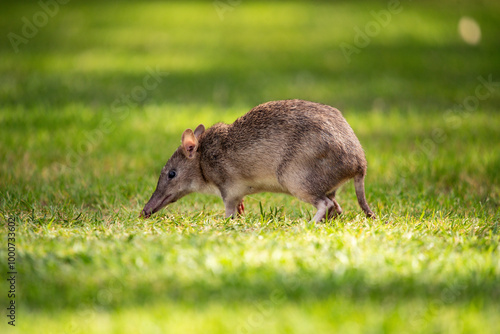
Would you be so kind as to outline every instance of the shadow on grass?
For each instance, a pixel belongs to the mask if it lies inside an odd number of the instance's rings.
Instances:
[[[450,282],[427,281],[421,277],[394,275],[380,282],[375,282],[368,276],[374,276],[360,269],[352,268],[340,273],[319,274],[313,271],[304,270],[299,274],[288,274],[263,267],[258,269],[238,272],[217,274],[207,273],[205,280],[198,282],[192,280],[188,283],[179,279],[150,275],[146,272],[134,274],[136,281],[129,281],[130,277],[115,277],[111,274],[103,280],[102,273],[94,273],[102,279],[93,279],[69,281],[61,277],[39,277],[24,273],[19,284],[21,293],[19,300],[24,306],[32,310],[41,309],[47,310],[64,308],[69,309],[94,306],[108,308],[143,305],[165,301],[169,301],[198,304],[217,302],[224,303],[261,301],[278,297],[290,302],[297,302],[307,300],[323,300],[335,297],[341,297],[362,303],[366,301],[381,302],[389,300],[410,303],[417,300],[443,304],[475,302],[500,306],[499,277],[493,273],[478,275],[472,272],[466,276],[458,276],[450,277]],[[68,259],[66,265],[70,265],[72,260]],[[79,261],[90,261],[86,257]],[[25,258],[21,260],[29,262],[29,259]]]
[[[477,78],[481,76],[486,79],[492,74],[495,83],[500,74],[500,66],[492,59],[481,57],[482,53],[476,50],[456,45],[438,47],[416,43],[393,46],[370,45],[369,49],[363,51],[351,66],[337,65],[333,66],[315,55],[333,53],[338,51],[320,49],[308,51],[290,58],[287,53],[270,54],[257,56],[264,59],[258,63],[252,62],[249,56],[244,56],[245,67],[232,59],[236,59],[235,50],[228,50],[227,60],[214,59],[208,69],[201,69],[197,71],[165,71],[162,80],[154,90],[148,91],[146,97],[138,99],[131,98],[129,106],[140,106],[144,104],[185,104],[214,105],[224,108],[235,105],[253,106],[271,100],[301,98],[330,104],[343,110],[370,111],[374,108],[405,110],[416,109],[423,113],[436,113],[455,108],[466,98],[474,95],[476,87],[481,83]],[[0,97],[5,106],[24,106],[30,108],[46,105],[56,115],[58,109],[68,104],[85,105],[99,110],[108,109],[125,95],[131,95],[134,88],[143,85],[143,80],[148,74],[147,67],[155,68],[159,65],[145,63],[143,74],[132,74],[125,71],[100,74],[81,72],[46,73],[41,71],[27,72],[13,70],[2,73],[3,79],[9,83],[9,91],[2,93]],[[488,99],[482,100],[480,106],[484,109],[495,109],[500,102],[500,94],[494,92]],[[338,57],[337,62],[343,63],[343,59]],[[128,105],[120,102],[120,106]]]

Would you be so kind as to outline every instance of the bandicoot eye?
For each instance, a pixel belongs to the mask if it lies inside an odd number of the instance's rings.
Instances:
[[[171,170],[168,174],[168,178],[171,179],[175,177],[176,176],[176,172],[175,170]]]

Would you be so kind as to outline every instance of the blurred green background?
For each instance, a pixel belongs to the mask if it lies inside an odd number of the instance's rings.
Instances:
[[[169,79],[148,95],[147,104],[212,104],[222,108],[238,104],[250,106],[269,100],[296,97],[330,103],[349,110],[370,111],[377,107],[408,109],[412,107],[434,112],[449,108],[475,90],[477,75],[498,74],[498,5],[495,1],[414,1],[324,1],[296,2],[236,1],[223,2],[163,1],[88,1],[84,3],[70,1],[67,5],[59,5],[55,15],[47,20],[26,44],[21,42],[14,48],[5,37],[2,49],[2,102],[8,105],[28,105],[37,101],[54,108],[77,104],[108,108],[114,99],[141,82],[148,66],[169,72]],[[44,10],[35,2],[19,1],[3,7],[2,31],[23,36],[24,17],[33,23],[45,21],[35,14]],[[481,37],[479,44],[472,46],[464,42],[458,33],[458,21],[466,15],[480,23]],[[357,29],[367,34],[367,39],[359,38],[364,46],[347,59],[340,46],[344,43],[356,46]],[[497,95],[480,106],[498,106]]]
[[[132,1],[41,1],[2,2],[0,32],[0,214],[17,219],[19,331],[56,333],[195,332],[309,333],[314,332],[497,332],[500,264],[498,226],[500,218],[500,2],[496,1]],[[311,100],[339,107],[363,144],[369,165],[366,183],[368,201],[381,220],[368,223],[361,215],[350,183],[338,193],[344,216],[329,224],[314,226],[309,223],[313,208],[288,196],[263,194],[247,197],[247,216],[231,221],[224,220],[221,200],[210,196],[190,195],[145,222],[137,217],[155,186],[159,171],[179,143],[182,131],[202,123],[231,122],[259,103],[292,98]],[[6,249],[1,248],[0,258],[6,258]],[[0,294],[8,289],[5,279]]]

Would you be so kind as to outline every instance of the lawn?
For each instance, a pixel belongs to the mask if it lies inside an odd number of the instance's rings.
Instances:
[[[496,1],[290,1],[127,1],[50,2],[20,1],[2,6],[0,65],[0,211],[5,228],[0,229],[2,333],[496,333],[500,332],[500,29],[500,4]],[[183,129],[232,121],[260,102],[298,97],[339,107],[364,146],[369,166],[366,181],[367,201],[380,219],[367,220],[357,204],[352,181],[339,190],[337,198],[345,214],[321,225],[310,221],[316,209],[292,197],[278,194],[257,194],[245,198],[246,214],[236,219],[224,219],[224,206],[218,197],[192,194],[145,220],[138,215],[154,189],[161,168],[179,144]],[[477,45],[467,44],[457,30],[462,17],[470,17],[481,26],[481,39]],[[8,324],[8,306],[15,300],[15,327]],[[9,241],[15,248],[14,269],[9,268]],[[9,284],[12,269],[16,271],[14,286]]]

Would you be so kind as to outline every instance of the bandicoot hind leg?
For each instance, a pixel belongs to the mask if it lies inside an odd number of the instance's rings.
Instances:
[[[294,170],[293,172],[285,173],[280,180],[280,182],[283,186],[293,196],[303,201],[314,205],[318,210],[312,219],[318,223],[325,219],[329,219],[342,212],[340,205],[334,200],[335,191],[328,193],[328,190],[337,189],[340,183],[328,175],[327,177],[310,178],[311,173],[315,175],[320,175],[321,171],[301,171]]]
[[[328,219],[331,218],[332,214],[337,211],[336,210],[334,202],[329,198],[325,196],[325,197],[320,198],[315,201],[315,205],[318,210],[314,217],[313,218],[316,223],[318,223],[326,219],[328,214]]]
[[[333,202],[334,206],[334,210],[332,210],[329,213],[328,219],[330,219],[334,218],[339,215],[343,213],[342,209],[336,200],[335,201],[336,190],[326,196]]]

